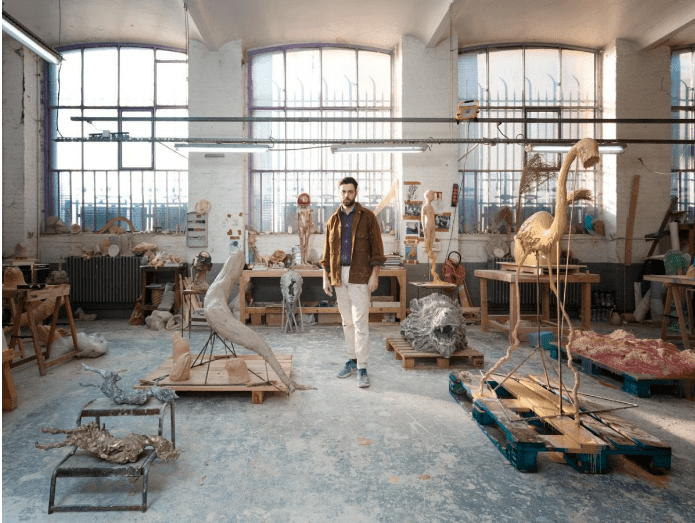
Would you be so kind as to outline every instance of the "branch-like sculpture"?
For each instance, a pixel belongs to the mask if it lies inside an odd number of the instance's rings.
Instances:
[[[575,144],[568,153],[563,162],[558,181],[557,197],[555,217],[544,211],[538,212],[529,217],[521,226],[515,238],[514,254],[516,263],[516,284],[518,288],[521,267],[525,265],[535,267],[547,266],[549,273],[550,288],[558,299],[563,317],[568,324],[569,330],[567,349],[569,354],[574,334],[574,329],[559,297],[552,275],[552,267],[559,262],[560,241],[567,225],[567,212],[568,202],[566,185],[570,167],[578,156],[584,168],[592,167],[599,162],[598,145],[596,141],[590,138],[584,138]],[[479,392],[482,396],[484,384],[495,371],[511,357],[511,353],[519,346],[518,329],[520,322],[517,321],[512,334],[512,343],[507,352],[486,374],[481,381]],[[575,421],[578,422],[578,403],[577,396],[580,379],[572,364],[571,353],[568,358],[568,366],[574,374],[574,386],[572,392],[572,399],[575,406]],[[517,287],[516,299],[520,301],[520,294]],[[516,303],[516,310],[520,311],[520,302]]]
[[[69,446],[76,446],[107,461],[120,464],[136,462],[147,446],[151,446],[159,458],[165,461],[179,458],[179,453],[174,448],[172,442],[158,435],[150,436],[131,434],[125,438],[115,438],[104,428],[100,429],[96,422],[91,422],[87,425],[81,425],[72,429],[41,428],[43,433],[58,434],[67,434],[66,440],[58,443],[44,444],[35,443],[36,448],[44,450]]]
[[[130,404],[143,405],[151,395],[162,402],[169,402],[178,397],[173,390],[160,387],[155,384],[150,389],[125,391],[116,384],[122,379],[117,373],[103,370],[82,364],[83,369],[92,372],[99,374],[102,378],[102,383],[99,385],[88,383],[80,383],[81,386],[90,387],[90,386],[99,388],[107,397],[111,399],[117,404]]]
[[[214,332],[223,338],[253,351],[262,356],[275,372],[281,381],[287,386],[289,391],[310,389],[310,387],[295,383],[284,371],[267,342],[258,334],[244,325],[233,316],[227,301],[230,294],[243,269],[245,255],[242,250],[237,250],[230,255],[214,282],[210,286],[206,294],[205,305],[205,312],[207,320]]]

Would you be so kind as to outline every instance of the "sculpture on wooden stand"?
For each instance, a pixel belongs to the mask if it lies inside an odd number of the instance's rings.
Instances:
[[[441,280],[436,270],[436,255],[433,250],[435,235],[435,210],[432,204],[435,194],[433,190],[427,190],[424,194],[425,202],[421,210],[421,220],[424,236],[424,248],[429,260],[432,279],[431,283],[445,285],[446,283]]]
[[[298,205],[297,216],[298,233],[300,245],[301,262],[297,268],[312,268],[312,265],[308,263],[308,251],[309,239],[313,231],[314,225],[312,219],[312,214],[313,210],[310,205],[310,196],[306,193],[302,193],[298,196],[297,205]]]

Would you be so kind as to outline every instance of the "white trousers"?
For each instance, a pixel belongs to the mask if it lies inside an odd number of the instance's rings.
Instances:
[[[370,294],[367,284],[348,284],[350,266],[343,266],[341,273],[341,285],[335,287],[337,301],[342,320],[348,355],[350,359],[357,359],[357,369],[366,369],[370,353],[369,324],[369,314]]]

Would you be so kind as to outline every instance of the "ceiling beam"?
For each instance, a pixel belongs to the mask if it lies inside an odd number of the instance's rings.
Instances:
[[[695,25],[695,2],[692,0],[676,0],[671,3],[669,8],[663,12],[663,16],[656,20],[651,21],[648,29],[642,32],[636,40],[640,48],[646,49],[655,47],[665,42],[673,35],[688,27]]]
[[[450,36],[451,18],[451,14],[454,6],[459,0],[444,0],[431,10],[432,14],[426,24],[423,32],[426,37],[426,47],[434,47]]]
[[[212,33],[202,14],[198,4],[200,0],[184,0],[184,5],[203,40],[204,44],[210,52],[215,52],[219,50],[219,47],[213,38]]]

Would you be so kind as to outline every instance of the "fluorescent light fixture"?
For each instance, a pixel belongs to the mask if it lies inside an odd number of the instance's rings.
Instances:
[[[331,150],[332,154],[341,153],[381,152],[400,153],[421,153],[428,150],[428,146],[424,144],[420,145],[415,144],[411,145],[405,144],[345,144],[343,145],[332,145]]]
[[[37,36],[8,14],[3,9],[2,16],[2,31],[10,36],[45,60],[53,64],[59,64],[62,60],[62,55],[45,43]]]
[[[573,145],[534,144],[526,146],[526,150],[530,152],[547,153],[566,153],[570,151]],[[599,145],[598,152],[602,154],[621,154],[627,147],[623,144],[607,144],[605,145]]]
[[[270,146],[266,144],[222,143],[177,143],[174,147],[178,150],[184,150],[190,152],[201,152],[210,153],[217,152],[222,153],[226,152],[247,153],[266,152],[269,150]]]

